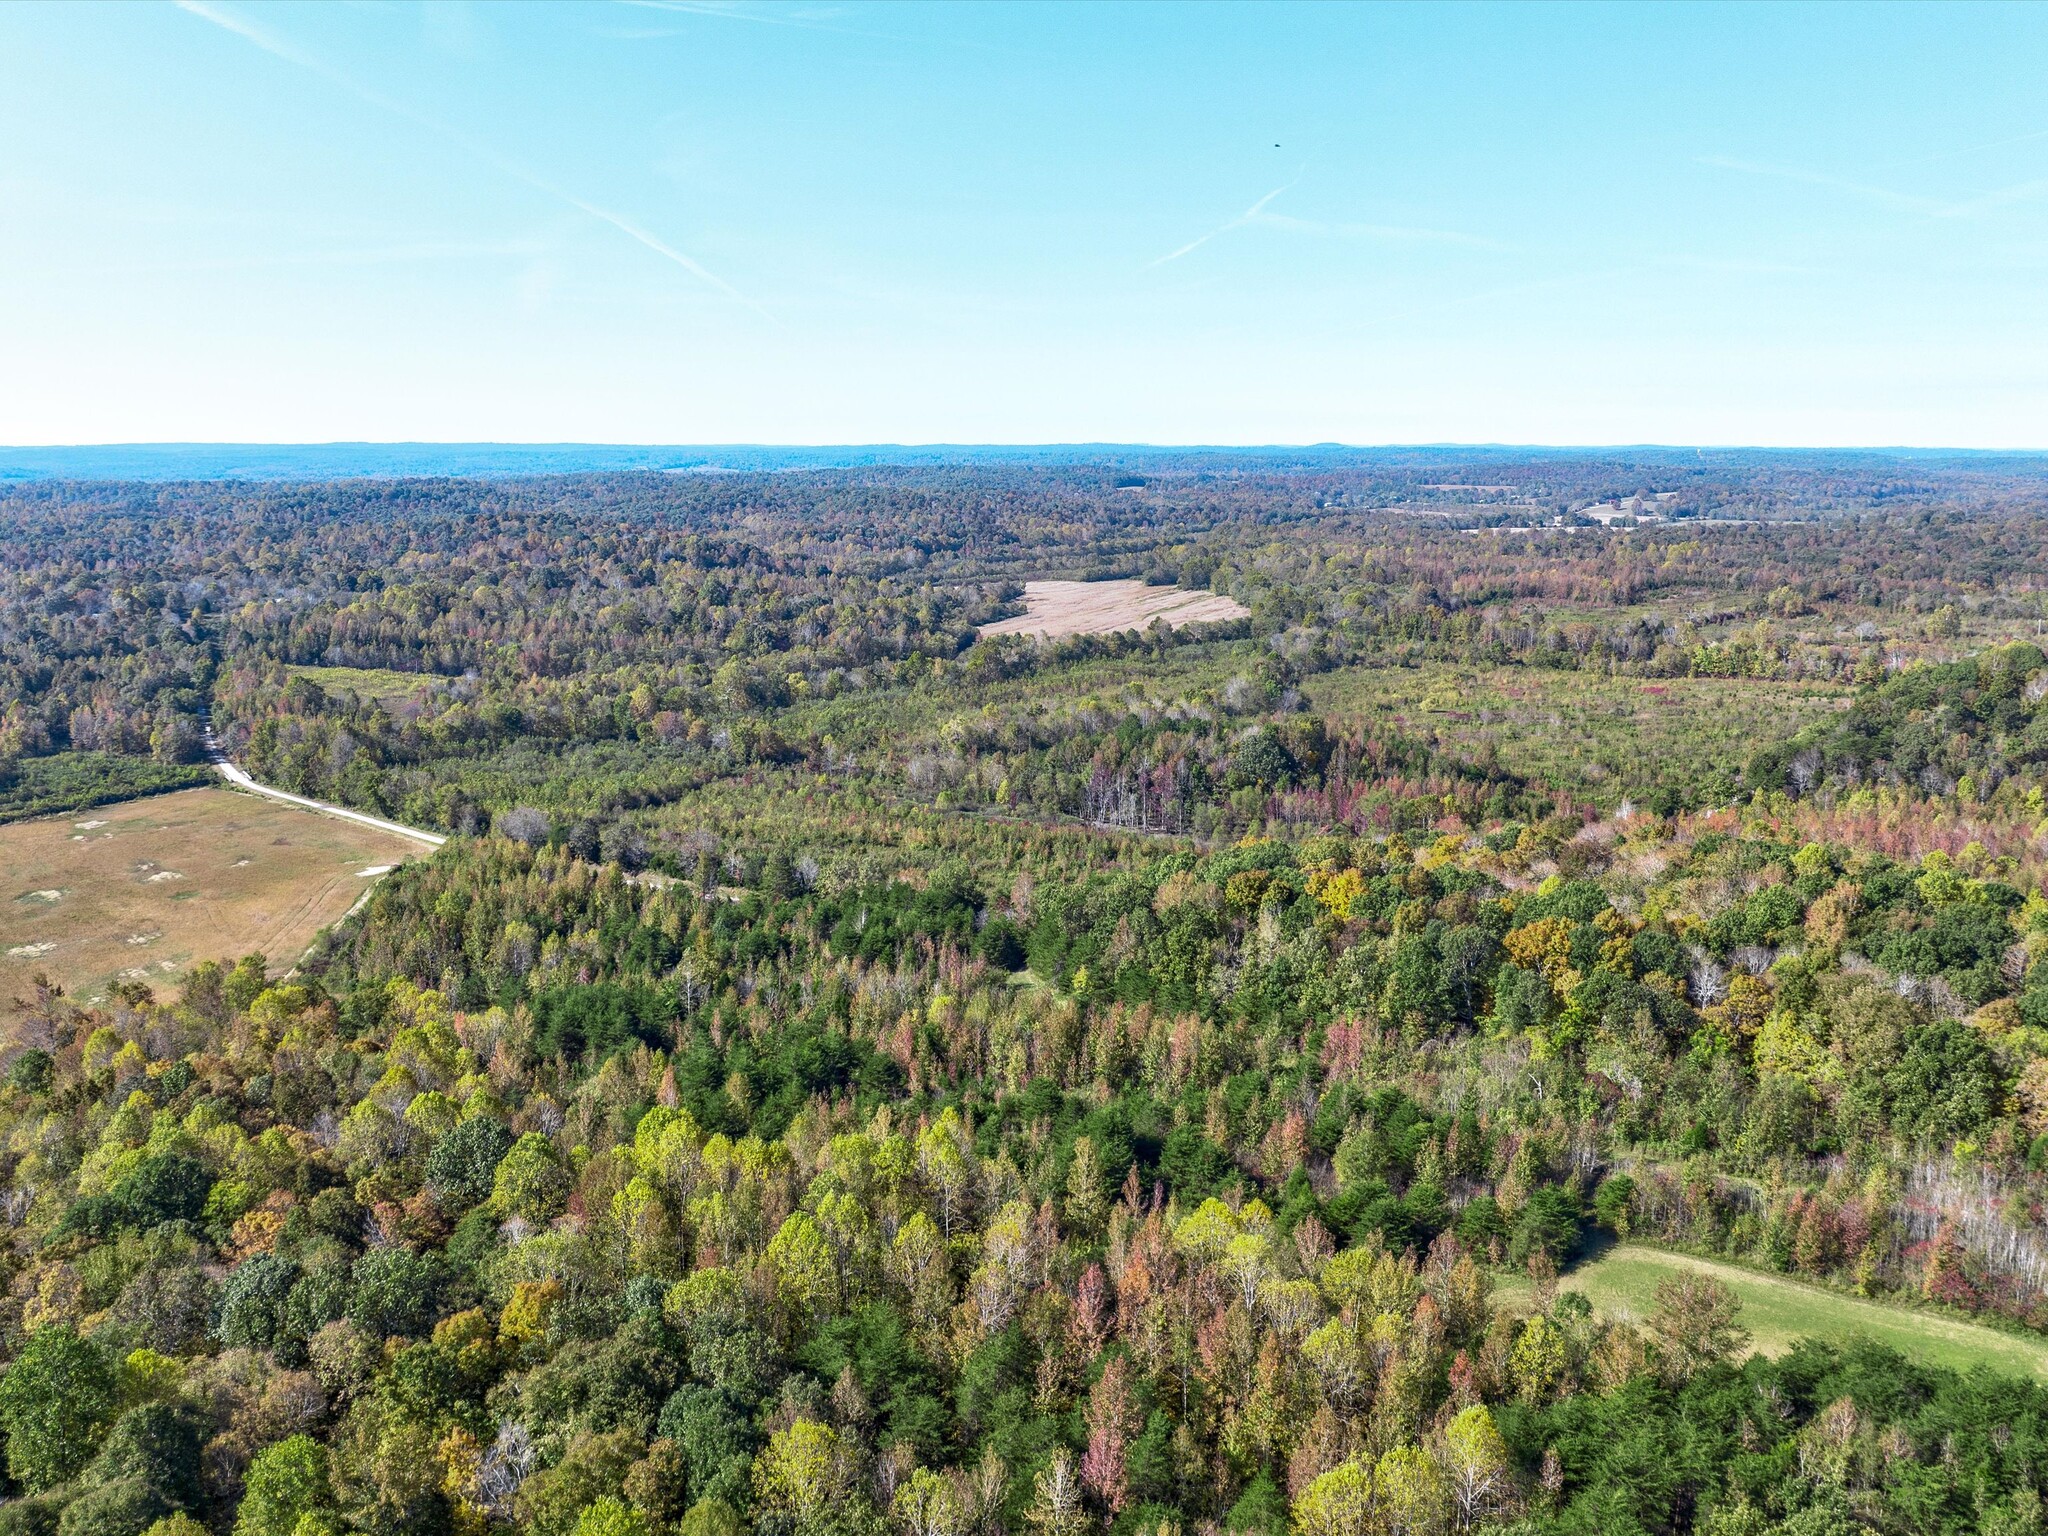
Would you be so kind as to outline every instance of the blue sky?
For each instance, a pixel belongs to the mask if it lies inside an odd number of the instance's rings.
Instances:
[[[5,5],[0,20],[0,440],[23,443],[172,440],[1471,442],[2048,445],[2048,7],[1094,6],[707,4],[193,4]]]

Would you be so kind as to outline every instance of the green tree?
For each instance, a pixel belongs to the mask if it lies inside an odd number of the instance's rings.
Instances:
[[[464,1120],[436,1142],[426,1162],[426,1179],[446,1209],[459,1211],[477,1205],[493,1194],[495,1171],[513,1145],[513,1136],[499,1121],[485,1114]]]
[[[1444,1468],[1461,1529],[1470,1529],[1502,1512],[1513,1490],[1513,1468],[1510,1452],[1488,1408],[1476,1404],[1461,1411],[1444,1430]]]
[[[800,888],[793,861],[785,849],[777,848],[770,854],[763,867],[761,887],[764,893],[778,900],[785,900],[797,894]]]
[[[1518,1334],[1510,1356],[1511,1369],[1521,1395],[1532,1403],[1547,1400],[1561,1384],[1569,1364],[1568,1340],[1562,1328],[1548,1317],[1539,1314],[1527,1320]]]
[[[258,1254],[234,1268],[220,1288],[213,1331],[219,1342],[234,1347],[269,1349],[278,1342],[288,1299],[299,1272],[296,1264],[272,1254]]]
[[[203,1497],[199,1479],[201,1444],[197,1429],[188,1414],[162,1402],[148,1402],[127,1411],[115,1421],[97,1455],[80,1480],[86,1485],[97,1486],[137,1479],[160,1495],[165,1505],[158,1515],[168,1514],[172,1508],[195,1508]]]
[[[688,1465],[679,1447],[673,1439],[659,1438],[649,1445],[647,1454],[628,1471],[622,1485],[624,1497],[655,1526],[665,1528],[673,1525],[686,1511],[689,1500]]]
[[[360,1328],[377,1337],[418,1335],[426,1331],[436,1316],[444,1272],[442,1262],[433,1254],[417,1254],[398,1247],[371,1250],[353,1265],[346,1317]]]
[[[138,1536],[174,1512],[169,1500],[143,1477],[125,1477],[99,1484],[84,1491],[66,1507],[57,1525],[57,1536]]]
[[[692,1383],[679,1389],[665,1404],[659,1417],[658,1432],[678,1447],[684,1463],[688,1496],[700,1503],[708,1498],[743,1501],[747,1492],[754,1432],[747,1416],[727,1392],[716,1387]],[[693,1348],[693,1363],[700,1372],[716,1371],[727,1338],[700,1330],[704,1348]]]
[[[834,1429],[812,1420],[800,1419],[774,1434],[753,1466],[754,1490],[761,1522],[767,1529],[792,1531],[798,1536],[859,1528],[862,1500],[854,1485],[847,1449]]]
[[[253,953],[240,959],[222,983],[224,1000],[231,1011],[243,1013],[268,986],[266,957],[259,953]]]
[[[792,1212],[769,1242],[765,1256],[775,1278],[776,1296],[793,1326],[799,1329],[829,1311],[837,1299],[837,1272],[833,1252],[814,1219],[804,1211]]]
[[[1436,1461],[1416,1446],[1396,1446],[1381,1456],[1374,1473],[1375,1512],[1380,1528],[1393,1536],[1432,1536],[1441,1530],[1452,1507],[1452,1493]]]
[[[332,1508],[333,1501],[327,1448],[303,1432],[264,1448],[251,1463],[235,1525],[235,1536],[292,1536],[302,1517],[324,1513]]]
[[[1635,1191],[1634,1180],[1627,1174],[1615,1174],[1602,1181],[1594,1195],[1593,1208],[1596,1219],[1624,1239],[1629,1235]]]
[[[1732,1288],[1713,1277],[1687,1270],[1666,1278],[1656,1287],[1654,1311],[1647,1323],[1666,1375],[1681,1382],[1709,1367],[1731,1359],[1748,1343],[1749,1333],[1738,1322],[1742,1302]]]
[[[518,1140],[495,1166],[491,1204],[501,1217],[517,1217],[536,1225],[550,1221],[565,1210],[573,1182],[550,1139],[530,1131]]]
[[[1092,1237],[1101,1231],[1107,1219],[1108,1209],[1105,1187],[1105,1173],[1093,1139],[1084,1135],[1076,1138],[1065,1190],[1065,1205],[1068,1222],[1081,1236]]]
[[[41,1094],[49,1089],[54,1079],[54,1061],[49,1052],[34,1047],[21,1052],[9,1069],[8,1081],[15,1087],[28,1094]]]
[[[690,1508],[678,1525],[677,1536],[745,1536],[745,1525],[729,1504],[717,1498],[701,1499]]]
[[[959,1536],[969,1525],[968,1515],[951,1480],[926,1468],[918,1467],[896,1489],[890,1512],[893,1523],[902,1536]]]
[[[95,1455],[116,1408],[117,1377],[113,1365],[96,1345],[81,1339],[69,1326],[52,1326],[34,1332],[0,1382],[0,1426],[5,1426],[9,1472],[15,1479],[33,1491],[51,1487],[76,1475]]]
[[[582,1509],[574,1528],[574,1536],[650,1536],[651,1528],[645,1515],[619,1498],[604,1496]]]
[[[1294,1505],[1294,1529],[1298,1536],[1368,1536],[1373,1530],[1372,1520],[1375,1489],[1372,1468],[1356,1458],[1318,1476],[1302,1492]]]

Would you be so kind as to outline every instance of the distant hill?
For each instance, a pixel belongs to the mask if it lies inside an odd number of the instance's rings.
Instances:
[[[1033,445],[660,445],[449,443],[212,444],[206,443],[146,443],[43,447],[0,447],[0,480],[285,480],[520,475],[646,471],[685,473],[762,472],[892,466],[1085,463],[1142,468],[1148,473],[1261,471],[1468,464],[1493,460],[1586,459],[1622,466],[1762,464],[1856,467],[1907,462],[1919,467],[2048,471],[2048,456],[1937,449],[1832,450],[1701,449],[1659,446],[1551,448],[1502,445],[1288,446],[1215,447],[1092,443]]]

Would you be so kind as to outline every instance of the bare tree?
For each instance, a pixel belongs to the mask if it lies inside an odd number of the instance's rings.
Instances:
[[[547,839],[550,829],[549,820],[545,813],[531,806],[519,806],[509,811],[499,819],[497,828],[504,836],[536,848]]]

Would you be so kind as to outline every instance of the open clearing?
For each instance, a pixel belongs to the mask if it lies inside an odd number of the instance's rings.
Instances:
[[[1752,1351],[1778,1356],[1800,1337],[1837,1343],[1858,1335],[1894,1348],[1920,1363],[1964,1371],[1981,1364],[2005,1375],[2048,1379],[2048,1339],[2015,1334],[1940,1314],[1884,1305],[1783,1277],[1647,1247],[1623,1244],[1561,1276],[1560,1290],[1580,1290],[1603,1316],[1642,1319],[1654,1311],[1656,1285],[1680,1269],[1701,1272],[1727,1283],[1742,1299],[1741,1323],[1752,1334]],[[1499,1287],[1500,1300],[1509,1305],[1526,1305],[1527,1282],[1509,1281]]]
[[[9,883],[0,889],[0,1001],[23,994],[38,969],[83,1002],[101,996],[121,977],[173,985],[192,962],[262,951],[281,969],[296,961],[320,929],[344,916],[380,872],[422,852],[413,841],[226,789],[201,788],[95,808],[89,814],[0,826],[0,863]]]
[[[394,710],[423,692],[451,681],[437,674],[406,673],[382,669],[293,665],[287,669],[292,676],[305,678],[330,695],[354,693],[366,700]]]
[[[1194,623],[1222,622],[1247,617],[1250,611],[1233,598],[1211,592],[1149,585],[1134,579],[1097,581],[1034,581],[1024,584],[1027,613],[980,627],[980,635],[1023,634],[1048,638],[1146,628],[1157,619],[1175,628]]]
[[[1433,662],[1411,667],[1350,667],[1312,678],[1302,686],[1312,706],[1334,722],[1385,725],[1472,754],[1490,747],[1509,771],[1605,805],[1661,787],[1684,792],[1724,778],[1723,798],[1760,742],[1780,739],[1839,708],[1849,691],[1832,685],[1769,680],[1698,678],[1643,679],[1529,667],[1474,666]]]

